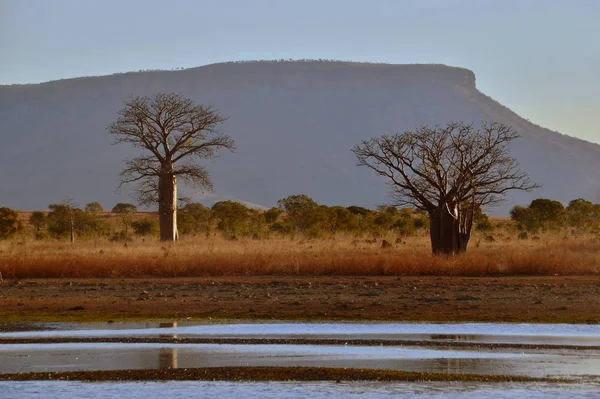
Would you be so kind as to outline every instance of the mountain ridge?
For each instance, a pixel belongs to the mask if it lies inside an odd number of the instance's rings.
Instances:
[[[217,197],[235,199],[270,207],[279,199],[294,193],[306,193],[320,203],[371,206],[386,202],[384,182],[356,166],[350,148],[361,140],[387,133],[401,132],[423,125],[445,124],[451,121],[473,122],[494,121],[511,125],[524,136],[510,149],[525,171],[545,187],[531,194],[515,193],[497,213],[506,214],[510,206],[544,196],[564,201],[580,197],[600,201],[600,181],[593,172],[600,169],[600,145],[566,135],[535,125],[477,89],[475,73],[467,69],[436,64],[412,64],[406,65],[311,61],[266,61],[221,63],[179,70],[131,72],[103,76],[66,79],[36,84],[0,86],[0,132],[11,132],[13,140],[0,148],[4,166],[0,172],[0,184],[6,188],[0,195],[0,203],[13,207],[36,209],[72,196],[82,203],[100,200],[107,208],[126,199],[127,190],[115,195],[118,174],[126,157],[135,155],[135,149],[111,145],[105,129],[130,95],[151,95],[157,92],[179,92],[199,103],[212,105],[228,118],[222,129],[236,139],[238,154],[223,154],[221,158],[207,163],[214,177]],[[192,195],[195,201],[202,196]]]

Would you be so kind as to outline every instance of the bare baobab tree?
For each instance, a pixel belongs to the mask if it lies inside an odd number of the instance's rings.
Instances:
[[[227,135],[217,129],[225,119],[213,108],[196,104],[179,94],[158,94],[152,98],[144,97],[132,97],[119,112],[119,119],[108,127],[109,134],[116,136],[113,143],[129,143],[141,150],[140,156],[126,160],[126,167],[121,173],[121,184],[138,183],[137,198],[139,203],[144,204],[158,203],[160,230],[160,240],[171,241],[177,240],[177,178],[200,190],[212,190],[212,185],[209,174],[206,168],[196,163],[197,159],[207,159],[215,157],[218,150],[227,149],[231,151],[235,149],[234,141]]]
[[[520,170],[517,161],[509,155],[508,144],[521,136],[510,127],[497,123],[482,123],[480,130],[469,124],[451,123],[444,127],[423,127],[400,134],[382,136],[363,141],[352,149],[357,157],[359,166],[366,166],[385,178],[391,187],[391,194],[395,206],[410,206],[427,212],[430,220],[430,235],[433,254],[453,254],[466,251],[470,237],[475,212],[482,207],[500,203],[509,190],[531,190],[539,186],[530,182],[528,175]]]

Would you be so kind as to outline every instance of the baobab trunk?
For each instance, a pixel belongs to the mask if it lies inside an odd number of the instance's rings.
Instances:
[[[160,236],[160,241],[175,241],[178,239],[177,222],[177,194],[176,177],[171,175],[160,176],[159,181],[159,214]]]
[[[443,254],[455,254],[465,252],[470,238],[470,227],[469,223],[461,223],[461,215],[458,209],[449,209],[445,204],[440,206],[429,212],[430,222],[430,234],[432,249],[434,255]]]

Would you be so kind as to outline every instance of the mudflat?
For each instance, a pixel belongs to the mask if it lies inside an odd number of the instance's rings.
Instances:
[[[93,322],[158,319],[225,320],[240,319],[273,320],[333,320],[376,321],[505,322],[600,323],[600,276],[509,276],[505,277],[371,276],[230,276],[225,277],[115,279],[57,279],[5,280],[0,285],[0,328],[4,330],[15,328],[17,323],[70,321]]]

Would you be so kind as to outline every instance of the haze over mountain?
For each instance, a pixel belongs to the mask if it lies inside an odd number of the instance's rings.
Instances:
[[[268,207],[290,194],[305,193],[321,204],[359,205],[370,207],[387,202],[387,189],[382,179],[357,166],[350,149],[361,140],[384,133],[400,132],[423,125],[445,124],[451,121],[473,122],[494,121],[511,125],[524,136],[511,147],[512,154],[535,182],[544,186],[532,193],[513,193],[501,207],[488,210],[493,214],[506,214],[514,204],[525,204],[535,198],[546,197],[566,202],[579,196],[600,203],[600,146],[537,126],[477,90],[475,74],[470,70],[439,65],[400,65],[310,61],[258,62],[217,64],[177,71],[150,71],[63,80],[40,84],[0,86],[0,130],[3,140],[0,150],[0,205],[20,209],[45,209],[48,205],[72,196],[80,206],[96,200],[109,209],[117,202],[130,201],[127,188],[115,193],[124,159],[138,151],[125,145],[113,146],[105,128],[117,118],[117,112],[129,96],[152,95],[159,92],[179,92],[197,102],[213,106],[228,118],[221,130],[234,137],[238,149],[235,154],[223,153],[219,159],[207,163],[215,183],[215,195],[201,196],[183,188],[183,195],[208,203],[223,199],[235,199]]]

